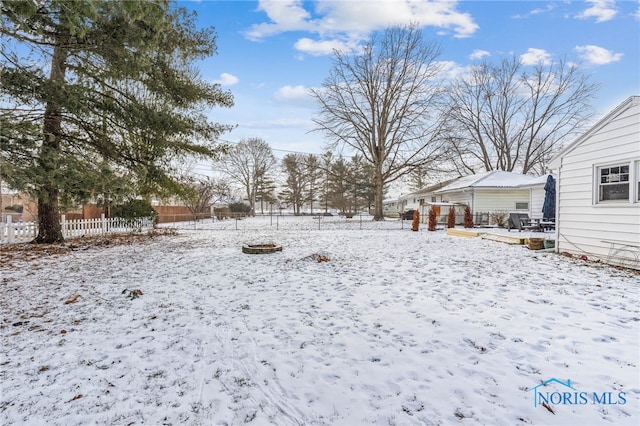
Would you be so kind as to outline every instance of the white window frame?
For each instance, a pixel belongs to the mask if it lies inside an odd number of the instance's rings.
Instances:
[[[597,165],[594,166],[593,188],[593,203],[600,205],[614,205],[627,204],[634,202],[636,189],[635,187],[637,178],[637,162],[626,160],[621,161]],[[601,200],[601,186],[606,183],[601,182],[601,171],[605,169],[609,169],[628,166],[627,181],[622,181],[627,183],[628,187],[627,197],[625,199],[607,200]],[[611,184],[615,184],[615,182],[607,182]]]

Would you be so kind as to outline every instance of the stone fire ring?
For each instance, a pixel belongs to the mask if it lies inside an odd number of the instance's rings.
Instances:
[[[271,243],[266,243],[262,244],[244,244],[242,247],[242,252],[248,254],[265,254],[274,253],[282,250],[282,246]]]

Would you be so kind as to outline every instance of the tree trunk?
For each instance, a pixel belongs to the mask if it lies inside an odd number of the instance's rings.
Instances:
[[[62,118],[61,109],[58,103],[58,97],[62,97],[62,91],[66,70],[66,49],[60,46],[64,43],[60,42],[55,46],[52,58],[50,76],[50,80],[60,89],[48,100],[44,114],[43,133],[43,143],[40,151],[39,162],[43,178],[43,186],[39,189],[38,200],[38,235],[34,241],[38,243],[56,243],[64,241],[59,216],[59,207],[58,200],[59,190],[56,176],[59,172],[59,168],[60,144],[62,136]]]
[[[55,184],[47,185],[38,198],[38,234],[35,240],[36,243],[58,243],[64,241],[59,218],[58,203],[58,190]]]
[[[384,220],[383,205],[383,190],[382,167],[382,163],[380,163],[375,165],[375,169],[374,184],[375,190],[374,213],[373,221],[380,221]]]

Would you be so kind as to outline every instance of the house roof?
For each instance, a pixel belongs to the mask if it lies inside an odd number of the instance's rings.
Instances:
[[[601,119],[588,130],[563,149],[555,156],[552,159],[549,163],[550,168],[555,169],[559,167],[560,163],[560,159],[569,153],[582,143],[582,142],[590,137],[620,114],[630,108],[639,104],[640,104],[640,96],[631,96],[624,101]]]
[[[398,199],[404,199],[419,196],[421,195],[433,193],[445,186],[455,181],[460,178],[453,178],[430,186],[422,189],[399,196]]]
[[[524,184],[519,185],[519,187],[543,186],[546,184],[548,176],[550,175],[546,174],[538,177],[532,177],[530,181]]]
[[[502,171],[490,171],[488,172],[462,177],[456,180],[450,184],[434,192],[439,193],[454,191],[469,188],[514,188],[522,186],[535,184],[538,178],[517,173]]]

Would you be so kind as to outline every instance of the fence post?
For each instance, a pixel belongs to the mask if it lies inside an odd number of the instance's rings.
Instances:
[[[107,231],[107,224],[106,220],[105,215],[103,212],[101,215],[101,234],[104,235]]]
[[[8,240],[8,244],[13,244],[14,242],[14,228],[12,224],[12,217],[11,215],[7,215],[6,222],[7,229],[8,233],[7,232]]]
[[[66,238],[67,236],[67,228],[66,215],[62,214],[64,215],[61,215],[61,230],[63,238]]]

